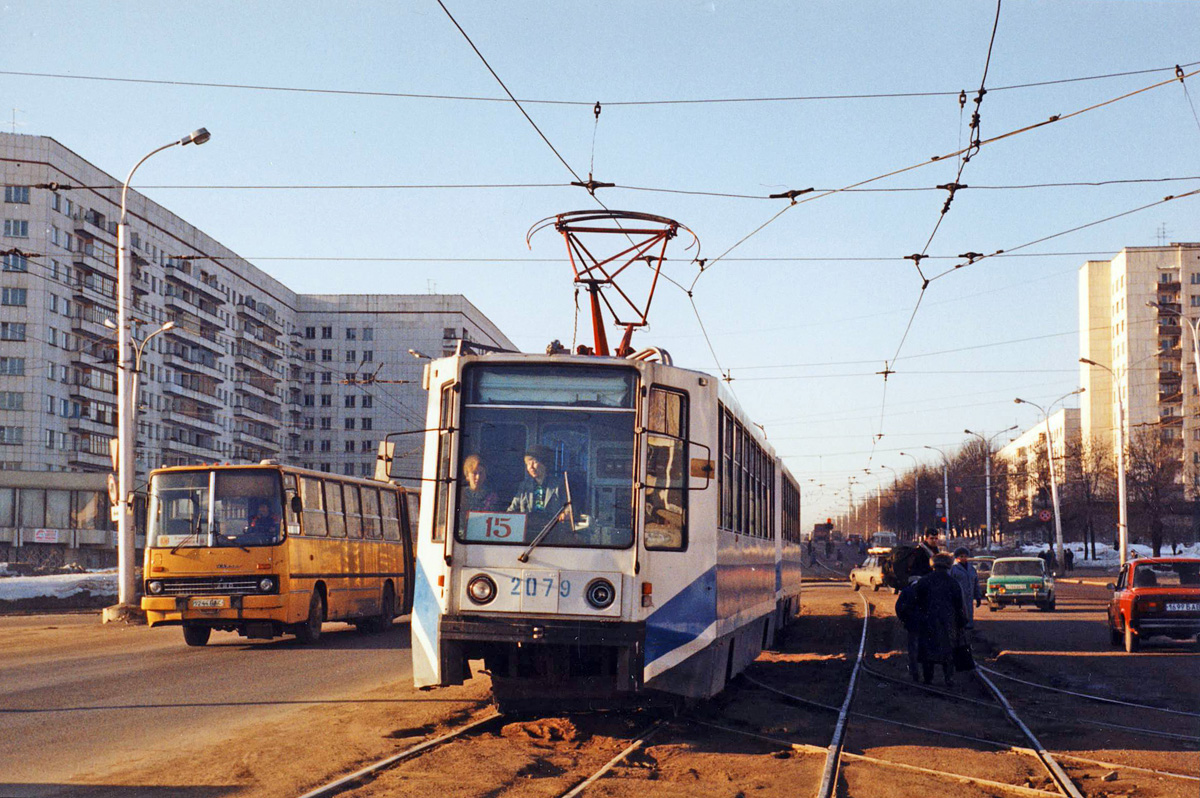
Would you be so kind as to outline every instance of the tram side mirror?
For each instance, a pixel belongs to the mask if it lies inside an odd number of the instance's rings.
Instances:
[[[1111,583],[1109,583],[1105,585],[1106,589],[1113,591],[1116,589],[1115,584]]]
[[[301,499],[298,495],[292,495],[290,503],[290,507],[293,514],[298,516],[302,514],[303,510],[303,505]]]

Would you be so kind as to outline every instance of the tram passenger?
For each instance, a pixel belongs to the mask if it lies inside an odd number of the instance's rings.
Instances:
[[[536,444],[529,447],[524,456],[526,473],[507,511],[527,514],[529,534],[536,534],[553,518],[556,511],[563,510],[559,517],[560,521],[565,514],[566,495],[561,477],[551,475],[549,470],[554,461],[554,450],[547,446]]]
[[[954,649],[960,642],[965,621],[961,590],[949,573],[953,561],[950,555],[942,553],[935,556],[933,572],[921,578],[916,584],[916,602],[921,624],[921,631],[919,643],[919,658],[921,662],[923,681],[927,684],[932,683],[935,666],[942,665],[944,684],[953,685],[954,663]]]
[[[462,471],[466,485],[462,490],[461,504],[464,515],[469,512],[483,512],[500,510],[500,500],[497,494],[487,484],[487,468],[479,455],[473,454],[464,459]]]

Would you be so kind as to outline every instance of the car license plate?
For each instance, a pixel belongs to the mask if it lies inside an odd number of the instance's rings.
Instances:
[[[1168,612],[1200,611],[1200,602],[1169,602],[1165,605]]]
[[[225,609],[229,607],[229,599],[226,597],[213,597],[211,598],[194,598],[190,600],[190,607],[194,609]]]

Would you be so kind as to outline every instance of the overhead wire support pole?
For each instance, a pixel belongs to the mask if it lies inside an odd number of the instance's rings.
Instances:
[[[1018,404],[1029,404],[1042,412],[1046,431],[1048,461],[1055,533],[1056,551],[1056,556],[1059,563],[1063,563],[1064,546],[1054,453],[1052,433],[1049,421],[1049,411],[1053,409],[1054,405],[1072,396],[1082,393],[1085,388],[1079,388],[1060,397],[1052,402],[1045,408],[1038,404],[1017,397],[1014,402]]]
[[[1123,567],[1128,559],[1128,500],[1125,455],[1126,444],[1125,435],[1125,416],[1124,405],[1115,371],[1108,366],[1086,358],[1080,358],[1078,362],[1105,370],[1111,375],[1113,381],[1112,390],[1116,397],[1118,414],[1117,421],[1118,515],[1118,539],[1120,563]],[[1198,379],[1200,379],[1200,371],[1197,371]],[[1200,369],[1200,361],[1196,364]]]
[[[986,522],[987,544],[991,545],[993,541],[992,534],[992,503],[991,476],[992,442],[997,438],[1006,433],[1016,429],[1018,425],[1014,425],[995,434],[989,438],[980,433],[965,429],[964,433],[978,437],[984,445],[985,472]]]

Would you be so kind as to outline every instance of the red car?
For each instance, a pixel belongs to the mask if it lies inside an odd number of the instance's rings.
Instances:
[[[1159,557],[1131,560],[1122,568],[1116,585],[1108,585],[1114,592],[1108,608],[1108,621],[1112,646],[1118,646],[1123,642],[1127,653],[1137,650],[1142,640],[1158,635],[1179,639],[1188,639],[1200,635],[1200,558]]]

